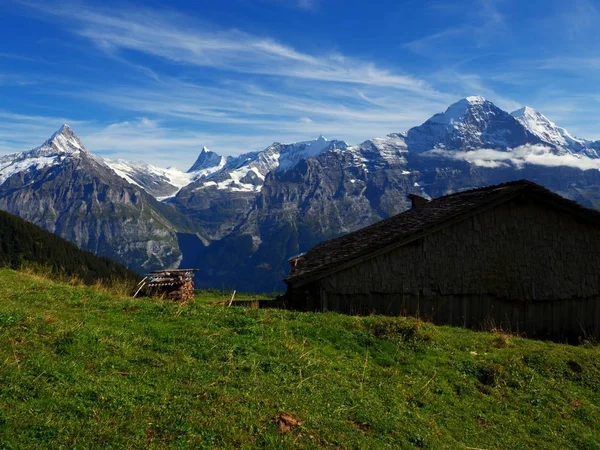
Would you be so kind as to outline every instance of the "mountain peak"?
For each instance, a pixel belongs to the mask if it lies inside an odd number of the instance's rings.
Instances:
[[[466,116],[470,115],[485,116],[487,113],[492,111],[497,112],[496,110],[500,111],[493,103],[481,96],[469,96],[454,103],[449,106],[444,113],[436,114],[430,119],[438,123],[451,124],[462,121]]]
[[[488,102],[488,100],[481,96],[475,95],[477,96],[469,96],[463,99],[463,101],[465,101],[471,104],[480,104]]]
[[[522,108],[511,113],[522,125],[532,133],[543,141],[557,146],[570,148],[577,151],[586,145],[585,140],[574,137],[565,129],[558,126],[540,112],[528,106]]]
[[[208,169],[222,166],[224,163],[224,158],[209,149],[204,145],[197,159],[187,172],[188,173],[196,172]]]
[[[540,116],[545,118],[543,115],[533,108],[532,108],[528,106],[524,106],[524,107],[512,112],[511,115],[516,118],[527,116]]]
[[[44,167],[57,165],[66,159],[80,158],[83,153],[90,159],[101,163],[102,159],[91,154],[87,151],[79,139],[68,125],[64,124],[47,140],[41,145],[32,149],[19,153],[11,154],[0,158],[0,185],[14,174],[33,168],[39,170]]]
[[[67,124],[66,123],[62,125],[57,132],[62,134],[65,133],[73,133],[73,131],[71,127]]]
[[[81,141],[70,126],[67,124],[63,124],[51,137],[44,145],[50,146],[60,153],[73,154],[79,152],[87,152]]]
[[[449,106],[445,112],[436,114],[420,126],[410,129],[407,134],[407,143],[410,151],[422,152],[437,148],[444,148],[450,150],[463,150],[477,148],[494,148],[502,149],[510,147],[514,147],[528,143],[537,143],[537,138],[530,133],[519,121],[508,113],[499,108],[495,104],[481,96],[471,96],[462,99]]]

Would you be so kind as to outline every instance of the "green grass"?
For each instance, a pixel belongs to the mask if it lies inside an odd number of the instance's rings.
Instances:
[[[225,308],[207,298],[187,306],[156,300],[119,297],[98,289],[52,282],[35,275],[0,269],[0,448],[293,448],[486,448],[600,449],[600,346],[569,346],[446,327],[437,327],[410,319],[301,313],[270,309]],[[303,422],[283,433],[274,418],[286,412]]]
[[[241,293],[235,292],[235,296],[233,291],[223,291],[215,289],[210,289],[206,290],[196,290],[196,301],[205,303],[218,304],[229,303],[233,296],[233,300],[232,304],[235,305],[241,303],[245,304],[249,302],[260,300],[273,300],[282,293]]]

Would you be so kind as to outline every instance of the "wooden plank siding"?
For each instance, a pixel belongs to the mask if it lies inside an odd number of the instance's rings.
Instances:
[[[289,286],[288,297],[303,309],[321,310],[325,309],[354,314],[379,313],[393,315],[417,315],[436,323],[481,328],[494,324],[503,329],[533,336],[555,337],[593,333],[600,336],[600,227],[582,220],[574,216],[524,198],[515,198],[388,252],[330,274],[297,289]],[[313,299],[305,303],[305,293],[311,291]]]

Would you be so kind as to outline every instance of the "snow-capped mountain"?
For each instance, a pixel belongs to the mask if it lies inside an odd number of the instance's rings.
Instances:
[[[161,203],[136,185],[125,180],[107,165],[104,160],[88,151],[70,127],[63,125],[52,137],[39,147],[20,153],[0,157],[0,209],[10,212],[53,232],[83,248],[98,254],[109,256],[139,270],[161,266],[177,266],[182,258],[177,239],[180,233],[199,231],[189,220],[170,207]]]
[[[122,161],[106,161],[116,172],[128,181],[136,184],[159,199],[181,204],[196,211],[195,202],[207,206],[206,196],[197,193],[201,190],[210,189],[235,193],[259,194],[266,176],[271,171],[289,169],[302,160],[330,151],[345,151],[353,155],[353,163],[374,170],[384,165],[401,161],[406,165],[407,156],[449,150],[448,157],[454,157],[456,152],[486,149],[508,151],[530,145],[532,153],[562,155],[573,153],[597,159],[598,154],[593,143],[574,137],[563,128],[557,126],[535,110],[527,107],[509,114],[481,96],[470,96],[450,105],[445,112],[436,114],[420,126],[412,128],[406,133],[395,133],[383,138],[375,138],[350,147],[343,141],[329,140],[322,136],[314,140],[285,144],[275,142],[263,151],[246,153],[236,157],[224,157],[204,147],[193,166],[185,173],[173,168],[163,169],[153,166]],[[478,159],[477,163],[497,167],[507,163],[483,161]],[[220,195],[213,194],[211,203],[223,200]]]
[[[406,140],[406,135],[402,133],[394,133],[382,138],[375,138],[365,141],[360,144],[348,147],[346,151],[354,155],[355,164],[360,166],[367,170],[375,170],[384,166],[393,165],[399,166],[407,164],[406,158],[408,151]]]
[[[187,172],[196,174],[200,176],[207,176],[223,168],[228,161],[233,158],[221,156],[210,150],[204,145],[200,154],[195,162]]]
[[[527,144],[538,144],[541,140],[528,130],[512,116],[481,96],[473,96],[462,99],[450,106],[445,112],[436,114],[420,126],[410,129],[407,134],[407,143],[409,151],[418,153],[437,148],[455,150],[479,149],[483,148],[500,149],[512,148]]]
[[[202,223],[208,236],[214,239],[219,239],[230,232],[244,221],[263,185],[266,177],[270,172],[285,170],[308,158],[331,151],[347,149],[347,145],[344,141],[329,140],[320,135],[318,139],[287,144],[274,143],[262,151],[246,153],[234,158],[229,158],[221,169],[197,179],[180,190],[177,195],[168,201],[181,211]]]
[[[344,141],[330,140],[321,135],[315,140],[298,142],[290,144],[283,144],[275,143],[264,151],[272,153],[273,168],[282,170],[287,169],[293,166],[299,161],[308,157],[313,157],[325,151],[336,150],[345,150],[348,146]]]
[[[572,136],[565,128],[560,127],[536,110],[530,107],[526,106],[511,113],[523,126],[545,143],[571,150],[573,152],[584,152],[587,156],[594,157],[599,157],[592,147],[592,142]]]
[[[210,156],[203,151],[192,169],[203,164],[207,161],[214,164],[218,161],[219,169],[202,177],[197,178],[198,182],[194,185],[193,189],[200,189],[210,187],[222,190],[226,189],[237,192],[259,192],[267,172],[274,170],[282,170],[292,167],[299,161],[308,157],[313,157],[325,151],[345,149],[349,146],[343,141],[329,140],[321,135],[315,140],[305,141],[288,144],[283,144],[275,142],[263,151],[246,153],[234,158],[225,159],[211,152]]]
[[[223,168],[231,157],[220,156],[204,147],[193,166],[186,172],[174,167],[161,168],[150,164],[138,163],[122,160],[112,160],[106,159],[105,162],[120,176],[127,181],[140,187],[159,200],[164,200],[173,197],[180,190],[194,181],[217,172]]]
[[[183,187],[194,181],[194,173],[187,173],[175,168],[161,168],[153,165],[126,161],[121,159],[117,160],[113,160],[105,159],[106,163],[115,171],[115,173],[130,183],[140,187],[159,200],[173,196]]]
[[[305,251],[323,239],[334,237],[402,211],[408,207],[406,196],[411,193],[434,197],[459,190],[524,178],[532,179],[563,195],[589,205],[600,205],[600,166],[584,155],[575,155],[569,150],[545,141],[508,113],[481,97],[468,97],[450,106],[445,112],[437,114],[420,126],[411,129],[406,133],[395,133],[341,149],[324,150],[311,158],[300,160],[286,169],[270,170],[255,200],[245,204],[246,213],[235,216],[237,224],[208,246],[190,247],[184,254],[184,263],[201,269],[198,284],[209,288],[222,284],[263,291],[281,288],[280,281],[288,272],[287,257]],[[202,189],[195,192],[197,204],[207,200],[209,192]],[[220,214],[216,207],[203,215],[203,221]]]
[[[29,171],[40,170],[43,168],[60,164],[66,158],[77,158],[84,154],[100,163],[101,159],[90,154],[85,148],[79,139],[68,125],[65,124],[45,142],[40,146],[25,152],[11,154],[0,157],[0,186],[13,175],[19,173]]]
[[[510,115],[482,97],[466,97],[405,133],[395,133],[353,145],[324,138],[288,144],[274,143],[263,150],[234,157],[223,157],[204,147],[187,173],[174,168],[163,169],[149,164],[104,160],[88,151],[70,127],[64,126],[41,146],[25,152],[0,157],[0,208],[14,213],[78,244],[83,248],[118,259],[133,268],[142,269],[177,266],[200,267],[199,286],[265,290],[278,289],[287,269],[286,258],[319,242],[400,212],[409,206],[405,195],[411,193],[433,197],[463,189],[517,179],[527,178],[589,206],[600,207],[600,143],[577,138],[528,107]]]
[[[274,143],[263,151],[246,153],[236,157],[225,157],[203,147],[197,159],[187,172],[171,167],[166,169],[147,164],[131,162],[123,160],[104,160],[123,179],[142,188],[159,200],[170,199],[185,187],[195,182],[193,189],[212,188],[234,192],[259,192],[267,173],[272,170],[289,168],[302,159],[333,149],[346,149],[347,143],[340,141],[331,141],[320,135],[316,140],[306,141],[289,144]]]

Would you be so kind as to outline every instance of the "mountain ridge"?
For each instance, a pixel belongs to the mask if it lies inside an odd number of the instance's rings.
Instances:
[[[573,153],[592,158],[599,158],[600,141],[596,142],[574,137],[565,129],[558,126],[537,111],[527,106],[511,113],[502,110],[482,96],[471,96],[460,100],[449,106],[446,111],[434,115],[421,125],[413,127],[405,133],[391,133],[399,139],[404,139],[408,152],[421,153],[433,150],[447,150],[464,151],[485,148],[505,150],[526,145],[537,145],[548,146],[555,155]],[[172,168],[164,169],[150,164],[104,160],[108,165],[123,178],[141,187],[161,201],[172,199],[183,189],[195,183],[194,189],[213,187],[220,189],[243,191],[259,191],[267,171],[288,169],[303,158],[315,156],[324,150],[356,148],[362,144],[349,145],[342,141],[329,141],[321,135],[317,139],[286,144],[275,142],[263,150],[246,153],[236,156],[222,156],[204,146],[193,165],[185,172]],[[533,111],[537,121],[530,118]],[[371,141],[386,138],[372,138]]]
[[[87,151],[70,127],[64,126],[43,144],[29,151],[5,156],[0,171],[0,209],[5,210],[77,244],[81,248],[124,262],[130,267],[140,271],[158,266],[177,266],[182,257],[178,244],[178,233],[196,230],[194,225],[185,221],[173,208],[158,201],[138,186],[128,182],[114,172],[103,159]]]
[[[279,290],[287,269],[286,257],[306,250],[322,240],[332,238],[408,209],[407,193],[433,197],[463,189],[527,178],[586,205],[600,208],[600,163],[594,142],[576,138],[576,145],[566,146],[549,138],[564,130],[539,113],[536,121],[520,120],[479,95],[462,99],[415,128],[353,145],[320,136],[314,140],[285,144],[275,142],[261,151],[225,157],[203,147],[195,163],[185,172],[172,168],[164,169],[148,164],[106,160],[89,152],[70,128],[62,128],[41,146],[27,152],[0,157],[0,162],[12,163],[11,170],[0,164],[0,208],[11,211],[90,250],[117,258],[137,270],[183,266],[200,267],[197,279],[199,287],[228,287],[254,291]],[[535,110],[525,108],[518,117]]]
[[[521,123],[544,142],[550,143],[559,146],[565,147],[577,152],[584,150],[587,147],[591,147],[591,141],[575,137],[564,128],[558,126],[541,113],[533,108],[526,106],[518,110],[512,112],[511,115],[517,119]]]

